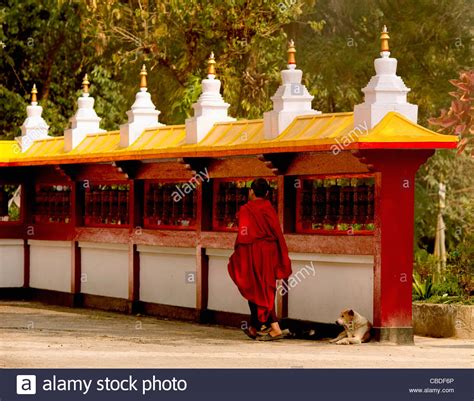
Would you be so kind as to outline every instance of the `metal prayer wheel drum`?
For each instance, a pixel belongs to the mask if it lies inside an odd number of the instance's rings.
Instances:
[[[301,202],[301,218],[303,222],[312,220],[313,210],[312,204],[313,206],[312,193],[312,188],[313,180],[303,180],[303,184]]]
[[[367,200],[367,213],[366,217],[365,224],[373,224],[374,222],[374,194],[375,190],[374,189],[374,185],[370,185],[368,189]]]
[[[359,224],[365,224],[367,219],[368,209],[369,187],[364,183],[355,187],[354,198],[354,223]]]
[[[353,213],[354,201],[354,187],[349,185],[341,188],[340,193],[339,213],[340,217],[339,218],[339,222],[345,224],[349,224],[353,223],[354,219]]]
[[[341,187],[336,183],[326,188],[326,215],[324,221],[325,224],[335,225],[338,223],[339,217],[340,195]]]

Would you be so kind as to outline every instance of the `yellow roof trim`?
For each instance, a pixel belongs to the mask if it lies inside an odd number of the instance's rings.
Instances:
[[[334,113],[297,116],[277,138],[270,140],[265,139],[263,133],[263,120],[244,120],[216,123],[202,141],[197,144],[185,144],[185,125],[163,126],[146,129],[134,143],[127,148],[119,148],[120,134],[118,130],[87,135],[81,143],[70,153],[64,153],[64,137],[47,138],[35,141],[27,151],[21,154],[15,153],[15,146],[19,146],[17,141],[0,141],[0,163],[36,164],[70,162],[85,162],[89,160],[104,160],[144,158],[170,154],[182,156],[198,156],[218,152],[223,155],[230,154],[250,154],[266,149],[270,151],[302,151],[310,149],[323,149],[335,144],[342,144],[348,148],[373,147],[396,147],[400,144],[405,144],[404,148],[435,147],[454,147],[458,140],[456,136],[436,133],[413,122],[396,112],[389,112],[374,128],[366,132],[353,128],[353,113]],[[247,134],[244,140],[243,133]]]
[[[371,142],[375,143],[386,142],[451,142],[455,143],[458,142],[458,137],[454,135],[439,134],[417,124],[397,112],[389,112],[373,129],[369,131],[367,135],[358,137],[358,142]]]

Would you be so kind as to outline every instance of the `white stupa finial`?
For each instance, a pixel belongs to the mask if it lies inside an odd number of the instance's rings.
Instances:
[[[410,90],[404,83],[400,76],[396,76],[397,66],[397,59],[390,57],[389,45],[388,42],[389,38],[387,27],[384,26],[380,35],[381,45],[380,58],[375,59],[374,63],[376,74],[371,79],[366,87],[362,89],[365,95],[364,103],[355,106],[354,111],[354,126],[364,126],[371,130],[389,111],[396,111],[416,123],[417,117],[418,106],[407,102],[407,94]]]
[[[120,126],[120,147],[127,147],[134,143],[140,136],[146,128],[164,126],[158,120],[160,112],[156,108],[151,99],[151,95],[147,90],[147,73],[146,66],[143,65],[140,72],[140,89],[136,96],[135,101],[128,112],[127,110],[128,122]]]
[[[35,84],[34,84],[31,91],[31,104],[27,106],[27,117],[21,127],[22,136],[16,139],[18,140],[22,152],[24,152],[32,145],[35,140],[47,138],[48,136],[49,127],[42,117],[42,107],[38,105],[37,96],[38,91]]]
[[[225,102],[220,93],[221,84],[220,80],[216,79],[216,64],[213,51],[211,53],[208,62],[207,74],[207,79],[202,80],[202,92],[197,102],[192,105],[194,112],[194,116],[185,120],[186,128],[186,143],[190,143],[194,144],[200,142],[207,134],[211,129],[215,123],[220,122],[235,121],[235,118],[229,117],[228,112],[229,104]]]
[[[309,94],[307,89],[302,83],[302,70],[296,69],[296,61],[295,54],[296,52],[294,40],[290,40],[288,44],[288,60],[287,69],[281,71],[282,83],[274,95],[271,99],[273,103],[273,110],[264,113],[264,135],[266,139],[273,139],[279,136],[297,116],[319,114],[322,112],[312,109],[311,103],[314,97]]]
[[[94,98],[90,96],[89,90],[90,82],[86,73],[82,82],[82,94],[78,99],[78,107],[74,116],[70,118],[71,127],[64,131],[64,148],[67,153],[75,148],[83,141],[87,134],[105,132],[105,130],[101,129],[99,125],[101,120],[96,113],[94,109]]]

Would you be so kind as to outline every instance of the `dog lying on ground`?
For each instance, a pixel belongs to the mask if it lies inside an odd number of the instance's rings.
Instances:
[[[329,341],[331,343],[346,345],[353,344],[361,344],[370,340],[370,331],[372,327],[371,323],[364,317],[351,309],[347,310],[344,310],[336,321],[336,324],[344,327],[344,331],[335,338]]]

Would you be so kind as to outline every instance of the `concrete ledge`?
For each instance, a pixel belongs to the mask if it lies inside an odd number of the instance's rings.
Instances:
[[[175,320],[188,321],[194,321],[198,320],[198,312],[196,309],[192,308],[176,306],[160,304],[138,301],[136,304],[134,309],[136,313],[139,313],[151,316],[154,316],[162,318],[167,318]]]
[[[33,288],[29,288],[30,299],[48,304],[55,305],[60,305],[70,307],[75,307],[75,299],[74,294],[70,293],[63,292],[51,290],[39,289]]]
[[[436,304],[420,303],[413,303],[413,319],[414,331],[416,335],[441,338],[454,337],[459,338],[470,339],[474,339],[474,330],[473,326],[474,316],[474,306],[469,305]]]
[[[375,340],[379,342],[388,342],[395,343],[399,345],[414,345],[414,332],[412,327],[388,327],[378,328],[374,327],[373,330]]]
[[[80,306],[87,308],[90,308],[108,311],[112,311],[126,313],[132,313],[133,309],[132,302],[125,299],[103,296],[88,294],[81,294],[81,299]]]

